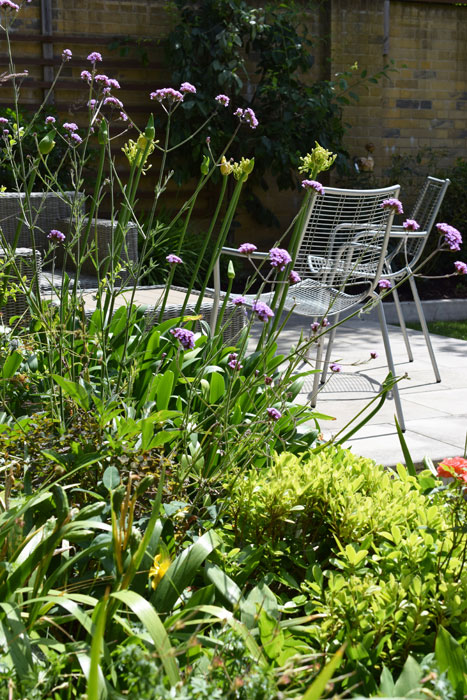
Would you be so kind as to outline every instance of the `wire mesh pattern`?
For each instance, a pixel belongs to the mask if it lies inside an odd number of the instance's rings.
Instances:
[[[408,218],[417,222],[423,235],[409,234],[403,239],[387,257],[388,271],[394,275],[398,272],[405,273],[407,267],[413,267],[420,259],[435,221],[447,189],[450,183],[450,179],[439,179],[428,175],[418,195],[414,206]],[[404,233],[403,227],[396,226],[392,228],[392,233]]]
[[[382,206],[384,201],[398,196],[400,186],[395,186],[373,190],[349,190],[326,187],[323,195],[317,197],[304,225],[299,249],[294,268],[302,278],[301,282],[290,287],[285,304],[286,309],[293,309],[298,314],[316,316],[340,313],[368,297],[376,286],[383,267],[394,210],[390,207]],[[261,297],[272,299],[270,294]]]

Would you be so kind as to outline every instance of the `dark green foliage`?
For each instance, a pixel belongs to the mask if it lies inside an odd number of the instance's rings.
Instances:
[[[243,0],[208,0],[195,4],[175,0],[178,22],[168,38],[168,60],[171,67],[174,86],[187,80],[196,86],[198,95],[182,104],[183,116],[174,127],[172,137],[174,142],[182,141],[213,110],[215,95],[225,93],[232,99],[229,109],[220,108],[217,116],[206,129],[205,136],[210,136],[213,153],[219,153],[237,123],[233,114],[234,108],[252,106],[260,123],[256,131],[244,126],[228,154],[238,160],[241,156],[255,156],[255,170],[247,187],[246,205],[264,221],[265,210],[253,189],[255,184],[267,189],[267,176],[273,176],[280,189],[296,188],[298,182],[296,171],[299,156],[310,150],[316,142],[338,154],[338,164],[346,153],[341,142],[346,129],[341,118],[341,105],[357,98],[348,83],[367,81],[366,70],[354,77],[352,72],[340,74],[335,81],[313,80],[313,44],[302,21],[303,13],[294,3],[270,6],[266,10],[253,8]],[[172,162],[178,181],[196,175],[205,146],[187,144]]]

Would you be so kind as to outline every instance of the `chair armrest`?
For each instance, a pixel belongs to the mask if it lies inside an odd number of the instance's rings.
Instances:
[[[236,257],[245,258],[249,257],[257,259],[266,259],[269,257],[269,253],[265,252],[257,251],[252,253],[247,256],[243,253],[239,252],[238,249],[227,247],[222,247],[220,254],[227,254]]]
[[[394,226],[390,232],[390,238],[404,239],[417,238],[422,238],[428,236],[428,231],[424,230],[425,231],[416,231],[398,230],[394,230]]]

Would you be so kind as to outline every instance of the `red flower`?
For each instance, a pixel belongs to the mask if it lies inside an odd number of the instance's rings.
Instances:
[[[440,477],[450,478],[455,477],[467,483],[467,459],[460,457],[453,458],[449,458],[445,459],[440,463],[437,469],[437,472]]]

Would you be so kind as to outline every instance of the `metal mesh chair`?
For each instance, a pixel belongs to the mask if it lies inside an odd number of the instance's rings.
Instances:
[[[328,187],[324,188],[324,195],[316,197],[306,217],[294,266],[303,281],[289,287],[284,308],[312,318],[338,316],[371,297],[378,298],[374,291],[384,266],[388,240],[394,216],[394,208],[381,205],[385,200],[398,197],[399,185],[373,190],[348,190]],[[377,303],[378,311],[389,370],[396,376],[382,304]],[[404,424],[398,388],[396,383],[393,390],[396,409],[402,429]],[[316,367],[322,368],[323,340],[321,336],[317,344]],[[310,402],[315,406],[320,374],[316,372]],[[259,300],[271,304],[274,292],[259,295]],[[236,250],[223,248],[223,253],[238,254]],[[265,258],[265,253],[254,253],[252,257]],[[220,295],[220,287],[215,283],[216,292]],[[254,296],[247,300],[252,304]]]
[[[412,270],[421,259],[447,189],[450,183],[450,179],[438,179],[428,175],[420,191],[412,211],[408,218],[416,220],[420,227],[418,232],[408,232],[401,226],[392,226],[390,237],[399,240],[393,251],[389,253],[386,259],[385,270],[385,276],[397,282],[404,278],[408,278],[415,304],[437,382],[441,381],[440,375],[421,303]],[[397,289],[393,289],[392,293],[409,360],[413,362],[413,356],[408,336]]]

